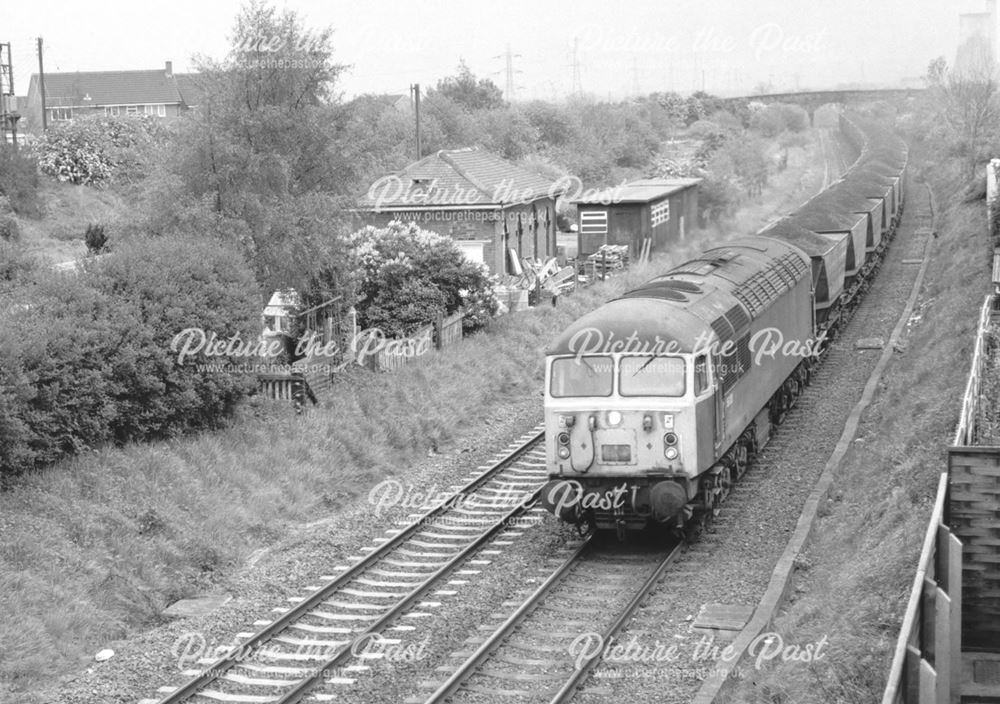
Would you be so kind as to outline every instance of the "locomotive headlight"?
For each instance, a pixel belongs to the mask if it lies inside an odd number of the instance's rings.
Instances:
[[[558,457],[562,459],[566,459],[570,456],[570,452],[569,448],[565,446],[561,446],[557,451]]]
[[[568,445],[570,442],[570,436],[567,432],[562,432],[557,435],[557,440],[560,445]]]
[[[664,453],[666,458],[669,460],[673,460],[677,458],[679,453],[676,447],[671,446],[666,448]]]
[[[608,412],[607,417],[607,421],[610,426],[617,426],[622,423],[623,418],[621,412],[614,410]]]
[[[670,446],[676,445],[678,441],[678,437],[676,433],[672,432],[669,432],[664,435],[664,441],[665,445]]]

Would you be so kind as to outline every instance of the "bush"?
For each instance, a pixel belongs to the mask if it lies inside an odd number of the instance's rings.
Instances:
[[[20,240],[20,227],[16,219],[9,215],[0,215],[0,239],[10,242],[16,242]]]
[[[41,202],[38,194],[39,180],[37,167],[33,160],[19,155],[8,145],[0,143],[0,195],[6,202],[6,207],[0,207],[0,216],[9,208],[19,215],[31,217],[41,216]]]
[[[0,474],[19,472],[110,441],[120,442],[171,436],[190,429],[218,427],[241,398],[254,387],[252,376],[226,370],[199,368],[198,363],[252,362],[232,355],[213,357],[201,352],[181,362],[172,343],[179,332],[192,327],[226,340],[236,334],[249,343],[255,341],[259,315],[253,278],[239,256],[216,242],[163,240],[130,242],[110,256],[87,263],[79,275],[69,276],[45,269],[37,271],[30,286],[22,283],[0,307],[0,325],[5,330],[0,355]]]
[[[181,362],[175,338],[184,330],[196,329],[225,341],[235,335],[245,343],[253,344],[258,337],[260,308],[257,289],[253,276],[238,253],[216,241],[160,239],[135,241],[116,248],[114,254],[91,263],[86,274],[94,286],[130,314],[126,335],[108,363],[118,385],[115,398],[118,414],[112,426],[114,440],[122,441],[174,435],[185,430],[220,427],[240,399],[255,387],[253,375],[199,368],[199,363],[253,362],[245,357],[211,356],[201,352]]]
[[[451,314],[462,306],[466,307],[465,327],[470,330],[485,324],[496,312],[498,306],[485,266],[468,263],[450,237],[419,229],[416,225],[393,222],[383,229],[367,227],[352,235],[354,253],[364,274],[360,287],[360,301],[357,306],[360,324],[365,327],[377,327],[389,337],[405,335],[443,315]]]
[[[86,229],[84,239],[89,252],[96,254],[100,253],[104,250],[108,238],[104,226],[97,224],[89,224]]]
[[[151,155],[159,135],[160,128],[153,117],[108,117],[101,115],[92,115],[53,125],[37,143],[41,171],[63,181],[75,184],[98,185],[113,180],[131,180],[145,176],[150,166]]]

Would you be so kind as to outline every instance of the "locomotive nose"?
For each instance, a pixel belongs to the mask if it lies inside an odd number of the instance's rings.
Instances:
[[[676,516],[683,508],[687,501],[687,496],[683,487],[678,483],[671,481],[660,481],[650,489],[650,502],[654,520],[661,522],[665,522]]]

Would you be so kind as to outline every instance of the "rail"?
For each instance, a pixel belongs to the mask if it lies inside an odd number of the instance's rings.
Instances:
[[[934,509],[927,530],[897,643],[882,704],[959,704],[961,685],[961,648],[962,542],[953,535],[946,522],[949,488],[948,472],[943,472],[939,480]]]
[[[172,690],[159,700],[159,704],[182,704],[195,696],[207,686],[220,679],[249,653],[258,648],[333,595],[419,533],[425,526],[457,505],[454,499],[471,494],[488,483],[507,467],[516,462],[544,439],[544,431],[539,431],[493,464],[481,474],[454,491],[448,499],[438,503],[372,552],[277,618],[267,623],[237,647],[224,654],[204,670],[179,687]],[[537,497],[538,489],[531,496],[475,537],[442,567],[408,594],[394,607],[356,637],[362,637],[385,623],[410,605],[430,588],[433,583],[460,561],[465,559],[487,540],[508,525],[512,517],[528,509]],[[316,674],[298,682],[288,681],[292,688],[282,697],[273,697],[267,701],[297,702],[321,677],[331,667],[329,663]],[[340,662],[351,651],[347,649],[339,652],[330,663]]]

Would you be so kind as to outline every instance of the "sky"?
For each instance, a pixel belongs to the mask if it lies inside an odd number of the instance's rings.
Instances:
[[[958,13],[983,11],[985,0],[883,0],[874,4],[868,0],[579,0],[544,3],[540,0],[451,0],[395,3],[384,0],[279,0],[274,6],[295,11],[309,28],[333,27],[334,60],[350,66],[337,87],[345,98],[364,93],[407,93],[411,83],[428,87],[456,71],[462,59],[478,77],[489,77],[516,99],[559,99],[580,89],[599,98],[618,98],[661,90],[749,95],[764,83],[775,91],[831,88],[846,84],[898,85],[902,79],[918,79],[937,55],[953,61],[958,40]],[[192,70],[195,56],[225,57],[240,1],[174,0],[157,4],[118,0],[57,2],[38,0],[10,2],[0,14],[0,42],[11,42],[16,94],[26,94],[29,76],[37,71],[36,37],[43,36],[46,72],[156,68],[171,60],[175,72]]]

